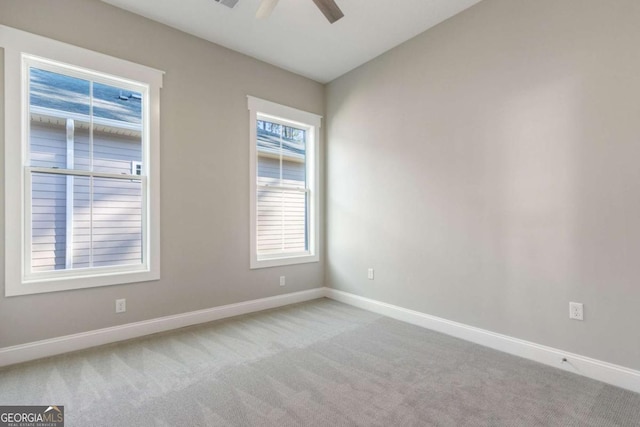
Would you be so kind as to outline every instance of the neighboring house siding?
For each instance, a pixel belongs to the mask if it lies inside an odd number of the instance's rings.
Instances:
[[[94,179],[93,210],[93,237],[90,232],[90,224],[91,214],[89,204],[90,197],[89,190],[89,180],[85,178],[75,178],[74,189],[73,268],[89,267],[91,242],[93,239],[93,267],[141,263],[141,245],[142,236],[140,232],[142,224],[141,205],[141,187],[139,182],[127,182],[124,186],[119,182],[114,186],[114,180]]]
[[[284,251],[299,252],[307,250],[306,213],[306,193],[302,192],[277,190],[259,190],[257,200],[257,247],[258,253],[265,254]],[[305,167],[304,162],[283,160],[282,165],[282,183],[280,183],[280,160],[276,158],[258,156],[258,185],[279,185],[305,188]]]
[[[73,268],[89,267],[91,240],[93,238],[93,267],[141,263],[142,258],[141,246],[142,206],[141,184],[137,182],[103,179],[94,179],[93,210],[93,237],[90,232],[91,211],[90,206],[89,179],[76,179],[74,186],[74,220],[73,241],[74,249]],[[131,161],[141,161],[141,145],[139,140],[94,131],[94,144],[93,151],[95,171],[119,174],[131,174]],[[76,132],[75,144],[76,168],[89,169],[89,135],[87,131]]]
[[[39,174],[34,174],[32,181],[32,265],[33,271],[45,271],[65,268],[66,228],[66,178],[62,176]],[[33,166],[65,168],[66,163],[66,134],[64,128],[32,124],[31,133],[31,157]]]
[[[34,271],[64,269],[66,265],[67,207],[67,181],[72,182],[73,212],[73,224],[67,225],[73,228],[73,251],[72,268],[90,267],[91,247],[93,241],[93,267],[141,263],[142,197],[141,182],[99,178],[93,180],[93,213],[90,204],[90,178],[39,174],[33,179],[33,260],[32,264]],[[131,174],[132,161],[141,161],[141,145],[139,139],[94,131],[94,171],[121,174]],[[31,133],[31,158],[34,166],[66,168],[66,132],[63,126],[32,124]],[[89,153],[89,130],[76,129],[74,136],[74,164],[76,169],[88,170],[90,166]],[[93,237],[89,228],[93,218]]]

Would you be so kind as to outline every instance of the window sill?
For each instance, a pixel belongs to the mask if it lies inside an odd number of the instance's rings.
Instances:
[[[128,271],[116,271],[107,273],[88,275],[80,275],[68,277],[34,279],[19,281],[7,281],[5,289],[5,297],[45,293],[106,286],[160,280],[160,271],[146,270]]]
[[[286,256],[274,258],[254,258],[251,260],[250,267],[251,269],[255,269],[275,267],[299,264],[319,262],[319,255],[306,255],[294,256]]]

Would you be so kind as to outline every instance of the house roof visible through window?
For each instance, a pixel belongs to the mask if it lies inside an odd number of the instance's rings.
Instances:
[[[90,113],[88,100],[89,88],[89,81],[67,76],[44,70],[31,68],[31,105],[51,109],[86,115]],[[130,91],[98,83],[94,83],[93,88],[93,117],[108,119],[135,124],[140,124],[142,115],[142,97],[140,93]],[[60,96],[62,90],[65,96]]]
[[[293,136],[289,137],[282,135],[278,129],[274,129],[268,130],[264,124],[260,125],[262,121],[258,119],[257,140],[257,145],[260,153],[278,155],[280,154],[280,144],[282,144],[282,155],[286,158],[293,160],[303,161],[305,156],[305,131],[300,129],[294,129],[297,131]]]

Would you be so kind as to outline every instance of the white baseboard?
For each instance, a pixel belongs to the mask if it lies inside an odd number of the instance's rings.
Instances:
[[[248,301],[143,321],[70,335],[15,346],[0,348],[0,367],[84,349],[152,334],[235,316],[264,310],[320,298],[326,296],[326,288],[316,288],[314,289]]]
[[[640,393],[640,372],[628,368],[485,330],[412,310],[329,288],[316,288],[310,290],[269,297],[133,323],[8,347],[0,348],[0,367],[84,349],[212,321],[325,297],[422,327],[443,333],[504,352],[588,377],[609,384]]]
[[[436,331],[497,350],[578,374],[593,379],[629,390],[640,393],[640,371],[635,370],[549,347],[444,319],[338,290],[327,288],[326,296],[335,300],[389,317]]]

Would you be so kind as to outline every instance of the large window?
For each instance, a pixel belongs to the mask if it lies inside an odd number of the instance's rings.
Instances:
[[[158,159],[158,99],[161,74],[154,70],[5,27],[0,27],[0,40],[5,48],[5,87],[6,133],[5,137],[6,177],[6,295],[16,295],[159,279]]]
[[[249,96],[249,105],[251,123],[251,268],[257,268],[318,261],[318,187],[317,144],[321,117],[316,115],[255,98]]]

